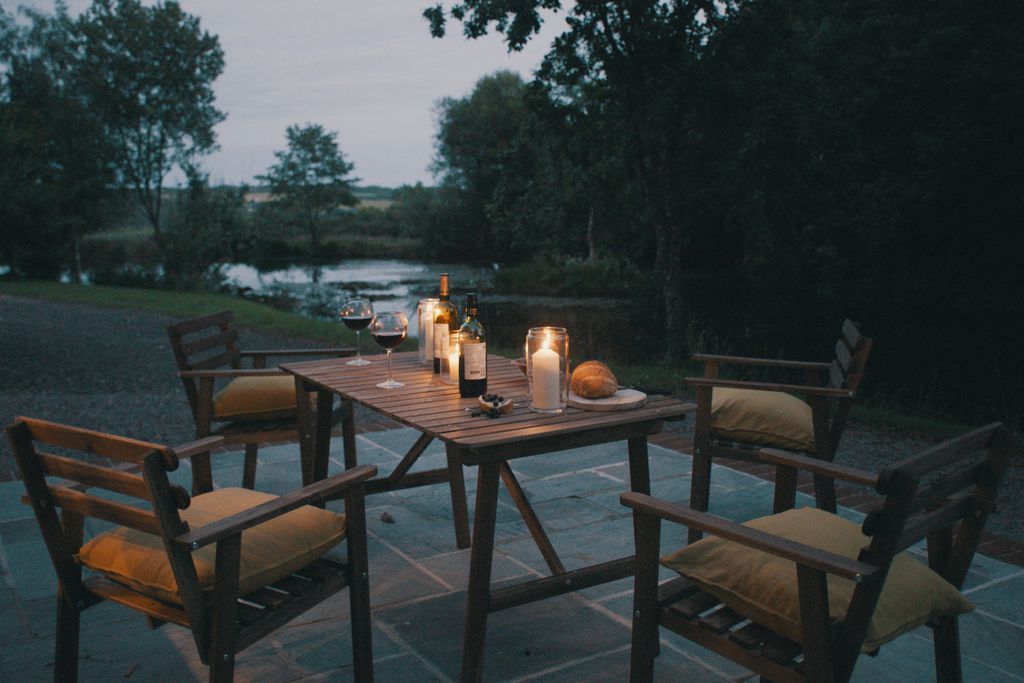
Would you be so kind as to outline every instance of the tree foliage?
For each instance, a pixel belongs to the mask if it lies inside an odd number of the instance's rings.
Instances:
[[[165,257],[165,280],[174,288],[184,290],[201,289],[211,278],[210,267],[237,251],[240,245],[249,235],[249,217],[244,208],[244,197],[247,191],[246,186],[210,188],[206,175],[192,173],[187,189],[176,194],[169,208],[164,231]]]
[[[108,206],[113,153],[98,116],[84,92],[82,75],[77,63],[72,21],[61,4],[53,16],[23,9],[27,23],[19,25],[13,16],[0,11],[0,130],[0,252],[17,273],[37,277],[57,277],[67,266],[75,277],[80,276],[79,248],[82,235],[95,228]]]
[[[801,1],[683,2],[581,0],[570,6],[565,31],[555,39],[528,92],[524,129],[504,158],[540,160],[527,175],[507,173],[501,164],[492,194],[479,197],[493,234],[524,235],[540,224],[565,256],[579,256],[584,243],[624,256],[650,273],[670,357],[678,359],[710,340],[735,352],[820,357],[843,316],[856,317],[877,341],[868,377],[876,393],[912,409],[924,405],[968,416],[1021,422],[1024,369],[1014,331],[1022,314],[1016,260],[1024,244],[1019,218],[1024,212],[1024,133],[1018,124],[1024,114],[1024,5],[1004,0],[965,10],[960,2]],[[435,35],[444,35],[447,22],[460,21],[467,37],[497,30],[513,51],[535,36],[544,10],[563,6],[549,0],[465,0],[435,5],[424,12]],[[528,176],[543,181],[528,188]]]
[[[138,0],[96,0],[75,24],[82,70],[91,107],[97,112],[117,150],[116,167],[120,184],[134,192],[154,230],[160,249],[166,248],[161,220],[164,180],[175,166],[189,173],[195,170],[198,158],[216,148],[214,126],[226,117],[214,105],[213,81],[223,72],[224,60],[217,36],[204,32],[197,17],[185,13],[177,3],[169,0],[146,6]]]
[[[356,179],[349,176],[355,165],[348,162],[337,144],[337,132],[326,132],[320,124],[295,125],[286,129],[287,150],[274,152],[278,161],[260,180],[269,184],[273,200],[272,208],[280,219],[308,234],[311,244],[315,248],[321,245],[325,220],[331,212],[342,206],[354,206],[358,202],[352,191],[352,185]]]

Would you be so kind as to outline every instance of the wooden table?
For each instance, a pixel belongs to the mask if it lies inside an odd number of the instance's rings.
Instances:
[[[393,357],[394,376],[407,386],[389,391],[374,386],[387,377],[384,357],[373,358],[373,365],[355,368],[338,359],[285,364],[280,367],[296,376],[297,392],[316,392],[316,420],[306,401],[300,401],[299,421],[302,438],[304,484],[326,477],[333,396],[341,396],[345,467],[357,466],[352,402],[360,403],[423,433],[389,478],[368,482],[367,493],[448,481],[451,485],[457,544],[462,548],[469,537],[462,466],[479,466],[464,636],[462,681],[481,681],[486,626],[489,613],[633,575],[633,555],[573,570],[566,570],[508,463],[510,459],[623,440],[627,442],[631,490],[650,493],[647,437],[660,431],[664,420],[681,419],[696,407],[666,396],[651,396],[645,406],[621,412],[589,412],[571,408],[557,415],[530,412],[525,375],[504,357],[488,356],[488,391],[510,398],[517,404],[513,412],[496,419],[473,417],[467,409],[476,406],[476,399],[459,399],[457,386],[445,384],[426,366],[420,365],[416,353],[395,353]],[[491,577],[499,478],[504,483],[553,575],[491,590]],[[449,468],[408,475],[408,470],[434,437],[445,442]]]

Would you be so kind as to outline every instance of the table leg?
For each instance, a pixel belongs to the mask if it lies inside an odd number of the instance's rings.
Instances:
[[[462,461],[458,456],[454,447],[447,445],[446,449],[449,477],[449,483],[455,534],[457,547],[461,550],[470,546],[470,533],[468,515],[468,507]]]
[[[343,437],[343,442],[344,464],[346,470],[354,468],[358,465],[357,458],[356,436],[355,431],[353,402],[350,400],[342,399],[340,408],[342,417],[341,422]]]
[[[317,397],[315,427],[313,481],[320,481],[326,478],[328,471],[333,409],[333,394],[325,390],[317,390]]]
[[[299,439],[302,483],[303,487],[313,482],[313,465],[315,457],[314,448],[314,414],[310,407],[308,399],[308,392],[305,381],[296,375],[295,379],[296,397],[296,420]]]
[[[534,510],[530,504],[520,484],[506,461],[501,464],[500,474],[508,492],[512,498],[539,550],[553,575],[565,574],[566,570]]]
[[[490,587],[498,492],[499,462],[480,464],[478,476],[476,505],[474,518],[469,580],[467,594],[461,679],[464,683],[482,681],[484,648],[490,599]]]
[[[648,445],[646,436],[628,438],[628,446],[630,481],[632,491],[650,495],[650,481],[648,451]]]

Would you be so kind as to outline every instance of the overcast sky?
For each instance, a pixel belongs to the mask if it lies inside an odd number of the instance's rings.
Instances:
[[[219,37],[225,56],[225,70],[215,85],[217,107],[228,116],[216,129],[221,150],[208,157],[204,165],[213,184],[249,182],[274,162],[273,151],[284,148],[284,131],[289,124],[317,123],[338,134],[338,143],[363,183],[390,186],[434,181],[427,169],[432,157],[435,126],[433,111],[436,100],[446,96],[464,97],[480,77],[500,69],[514,70],[529,78],[553,39],[564,27],[564,13],[548,17],[544,32],[521,53],[509,55],[497,35],[470,41],[462,37],[460,24],[451,24],[446,39],[432,39],[421,13],[433,0],[178,0],[184,10],[199,17],[203,28]],[[0,5],[8,12],[25,3],[51,12],[55,3],[47,0],[0,0]],[[69,11],[75,15],[90,4],[87,0],[68,0]]]

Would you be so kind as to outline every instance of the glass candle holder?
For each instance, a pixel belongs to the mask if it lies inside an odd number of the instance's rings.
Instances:
[[[461,349],[459,332],[451,332],[449,339],[449,351],[447,356],[442,361],[441,376],[443,381],[448,384],[458,384],[459,380],[459,373],[460,353]]]
[[[559,413],[565,410],[568,398],[569,378],[569,337],[565,328],[547,326],[531,328],[526,338],[525,349],[531,411],[543,413]]]
[[[424,365],[433,365],[433,334],[435,306],[439,302],[439,298],[427,298],[419,300],[417,313],[418,349],[419,362]]]

